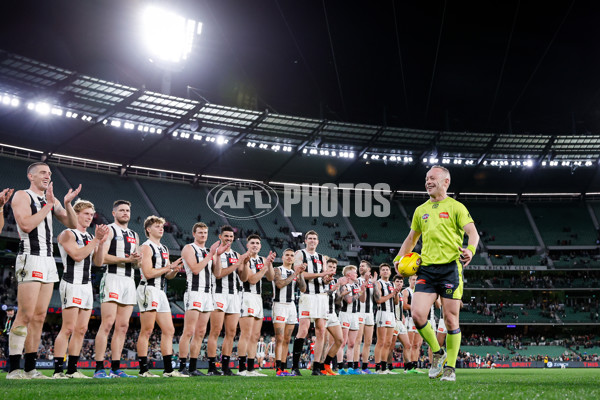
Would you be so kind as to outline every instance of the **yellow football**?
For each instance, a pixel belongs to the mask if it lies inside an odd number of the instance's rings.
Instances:
[[[407,277],[414,275],[418,272],[419,267],[421,264],[421,257],[417,252],[412,252],[402,256],[397,256],[394,262],[398,261],[398,271],[402,276]]]

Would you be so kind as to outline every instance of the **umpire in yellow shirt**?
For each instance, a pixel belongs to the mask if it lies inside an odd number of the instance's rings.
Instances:
[[[411,229],[398,254],[402,256],[411,252],[422,234],[423,238],[421,255],[422,261],[418,275],[411,307],[412,316],[416,327],[423,338],[429,345],[433,353],[429,377],[433,379],[440,377],[442,381],[456,381],[454,370],[461,340],[459,316],[463,291],[463,267],[469,264],[476,251],[479,240],[478,232],[468,211],[463,204],[448,196],[447,192],[451,179],[449,170],[441,166],[434,166],[427,172],[425,186],[430,197],[428,201],[416,208],[412,220]],[[435,333],[427,318],[429,311],[439,294],[441,298],[445,323],[448,330],[446,345],[447,352],[438,344]],[[468,235],[468,247],[462,248],[464,233]]]

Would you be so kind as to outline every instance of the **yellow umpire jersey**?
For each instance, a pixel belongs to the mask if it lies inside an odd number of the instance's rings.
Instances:
[[[443,264],[449,263],[458,259],[461,254],[458,247],[463,245],[464,231],[463,227],[473,221],[466,207],[458,201],[450,197],[448,197],[439,202],[433,202],[429,200],[423,204],[417,207],[413,215],[411,229],[422,234],[422,240],[423,244],[421,253],[422,261],[422,265]]]

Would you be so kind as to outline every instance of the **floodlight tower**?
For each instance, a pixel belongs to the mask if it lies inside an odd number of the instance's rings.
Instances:
[[[171,77],[173,72],[178,72],[183,69],[185,61],[191,52],[195,36],[201,35],[202,23],[186,18],[171,11],[151,4],[144,11],[142,17],[142,36],[149,54],[149,60],[162,70],[162,78],[161,91],[165,94],[170,94],[171,88]]]

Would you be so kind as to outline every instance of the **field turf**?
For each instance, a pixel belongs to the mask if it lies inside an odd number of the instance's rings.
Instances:
[[[158,399],[165,398],[181,400],[189,398],[198,399],[236,399],[245,398],[268,399],[396,399],[400,398],[431,399],[542,399],[600,399],[600,369],[535,369],[485,370],[457,370],[457,381],[453,383],[430,379],[425,375],[384,375],[321,377],[311,377],[308,370],[302,377],[275,377],[272,370],[263,371],[269,377],[213,377],[140,379],[69,380],[41,381],[37,380],[7,381],[4,373],[0,374],[0,392],[5,399]],[[86,369],[85,373],[91,376],[92,372]],[[50,371],[46,369],[45,374],[50,375]]]

